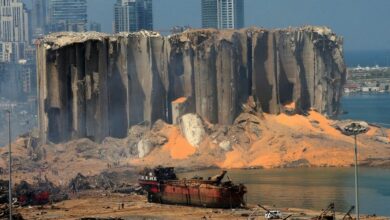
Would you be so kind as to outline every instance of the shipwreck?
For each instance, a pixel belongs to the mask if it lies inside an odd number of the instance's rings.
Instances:
[[[178,179],[172,167],[158,167],[154,169],[146,169],[140,173],[139,180],[139,184],[148,192],[148,201],[154,203],[171,204],[195,206],[214,208],[236,208],[245,205],[244,195],[247,191],[246,187],[241,184],[235,185],[229,180],[225,182],[222,181],[227,172],[225,170],[220,174],[205,180],[202,178],[198,177],[190,179]]]

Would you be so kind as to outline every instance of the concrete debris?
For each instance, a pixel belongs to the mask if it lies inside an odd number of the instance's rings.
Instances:
[[[42,39],[37,43],[43,44],[45,45],[45,49],[50,50],[54,50],[70,45],[79,43],[83,43],[89,41],[101,41],[108,37],[109,35],[103,33],[97,32],[76,32],[78,33],[72,32],[56,32],[49,35]]]
[[[192,109],[191,100],[190,98],[184,97],[180,97],[172,102],[172,120],[173,124],[178,124],[179,122],[179,118],[186,114],[190,113],[194,113],[194,110]]]
[[[305,30],[310,31],[311,31],[323,36],[332,36],[334,35],[331,30],[330,28],[326,27],[310,26],[306,26],[302,28]]]
[[[138,126],[138,132],[142,132],[135,135],[136,136],[135,140],[138,141],[136,147],[137,145],[138,158],[143,158],[149,154],[154,148],[163,146],[164,144],[168,142],[168,139],[160,134],[160,130],[164,128],[167,124],[161,120],[157,120],[159,121],[156,121],[151,129],[145,127],[140,130]],[[137,129],[131,128],[133,132],[137,133]],[[130,138],[130,140],[134,140],[132,139]]]
[[[231,125],[236,117],[243,112],[242,106],[247,103],[248,97],[252,96],[256,108],[250,107],[251,111],[279,114],[286,103],[295,103],[297,110],[305,112],[313,108],[324,114],[331,115],[338,112],[342,88],[345,82],[346,70],[342,53],[342,38],[335,35],[328,27],[308,27],[270,30],[255,28],[236,30],[192,29],[179,34],[164,37],[157,33],[145,31],[112,35],[93,32],[89,33],[53,33],[40,40],[37,47],[37,62],[39,77],[39,121],[40,135],[43,144],[50,142],[59,143],[79,138],[87,138],[100,143],[105,137],[126,138],[130,127],[144,123],[151,125],[159,119],[172,123],[184,113],[196,113],[210,123],[225,125]],[[188,110],[179,105],[172,108],[171,103],[186,96],[191,106]]]
[[[192,146],[197,147],[198,147],[203,140],[206,134],[204,127],[204,124],[201,117],[199,115],[195,114],[187,114],[182,116],[179,120],[179,124],[181,132],[183,135]]]
[[[137,146],[138,148],[138,154],[139,158],[143,158],[149,154],[153,148],[153,147],[152,143],[148,140],[141,139],[143,140],[139,141]]]
[[[261,109],[259,109],[253,97],[254,96],[249,96],[247,102],[242,105],[242,109],[243,113],[247,113],[259,116],[261,116]]]
[[[245,111],[253,113],[243,113],[239,115],[231,126],[212,125],[207,128],[207,132],[213,143],[220,147],[223,151],[230,151],[234,148],[232,147],[237,145],[245,149],[249,149],[251,143],[260,139],[262,135],[261,125],[263,118],[260,114],[255,112],[249,111]]]
[[[234,124],[235,125],[242,126],[242,124],[251,123],[255,124],[259,124],[261,123],[261,119],[255,115],[246,113],[242,113],[235,119]]]
[[[226,151],[230,151],[232,150],[232,146],[230,142],[231,141],[224,140],[226,141],[221,141],[223,142],[219,143],[219,147]]]
[[[90,176],[85,176],[79,173],[69,182],[68,187],[70,191],[75,193],[86,190],[108,190],[112,192],[125,193],[133,193],[142,194],[142,191],[138,185],[129,185],[130,179],[135,174],[127,172],[120,173],[116,172],[103,172],[98,175]]]
[[[79,173],[78,173],[75,178],[72,179],[69,184],[69,189],[75,192],[78,190],[87,190],[92,189],[92,187],[89,182],[87,178],[83,175]]]
[[[144,191],[141,186],[137,185],[134,185],[124,184],[117,187],[117,188],[113,190],[113,193],[130,194],[134,194],[143,195],[144,193]]]
[[[374,139],[379,142],[386,143],[384,144],[389,144],[390,142],[389,137],[377,136],[376,135]]]

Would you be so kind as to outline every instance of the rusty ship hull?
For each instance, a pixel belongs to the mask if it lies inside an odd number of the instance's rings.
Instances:
[[[169,180],[158,181],[156,177],[146,177],[144,176],[139,179],[139,184],[148,192],[148,201],[156,203],[181,205],[196,206],[212,208],[234,208],[239,207],[245,204],[244,197],[246,190],[245,186],[241,185],[235,185],[230,182],[231,181],[223,183],[218,181],[202,180],[197,179]]]

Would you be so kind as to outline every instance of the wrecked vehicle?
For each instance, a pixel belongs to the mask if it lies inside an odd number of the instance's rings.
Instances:
[[[223,171],[220,175],[203,180],[203,178],[183,179],[178,179],[174,171],[174,167],[158,167],[154,169],[146,169],[140,173],[139,179],[139,183],[148,194],[148,201],[156,203],[198,206],[212,208],[237,208],[245,205],[244,195],[247,191],[246,187],[243,184],[235,185],[231,181],[221,182],[227,172]]]
[[[62,201],[68,199],[68,196],[52,183],[48,181],[41,181],[37,183],[32,185],[24,181],[23,180],[20,184],[16,185],[15,190],[16,197],[18,202],[21,206],[34,205],[43,205],[52,202],[57,202]]]
[[[50,192],[48,189],[41,187],[34,188],[31,185],[24,181],[21,182],[21,183],[17,185],[15,190],[17,195],[18,202],[23,206],[30,205],[41,205],[49,203],[50,199]]]

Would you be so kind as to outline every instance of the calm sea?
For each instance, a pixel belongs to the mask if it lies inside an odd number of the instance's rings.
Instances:
[[[297,169],[237,170],[230,170],[227,175],[236,183],[243,183],[248,187],[247,202],[253,204],[275,205],[280,208],[301,208],[319,210],[326,208],[329,203],[334,202],[336,206],[337,211],[346,212],[354,203],[354,169],[350,168],[301,168]],[[390,216],[390,169],[368,168],[362,168],[360,171],[360,201],[361,213]],[[196,175],[205,177],[217,175],[220,170],[207,170],[180,174],[180,177],[185,177],[190,178]]]
[[[390,93],[381,93],[379,94],[355,94],[345,95],[342,99],[342,106],[343,110],[349,113],[342,115],[337,118],[341,119],[350,119],[363,120],[369,122],[378,124],[386,127],[390,127]]]
[[[345,61],[348,67],[355,67],[359,65],[362,66],[373,66],[377,65],[382,66],[390,66],[390,50],[366,50],[358,51],[360,50],[355,50],[353,51],[345,51],[344,55],[345,59]]]

